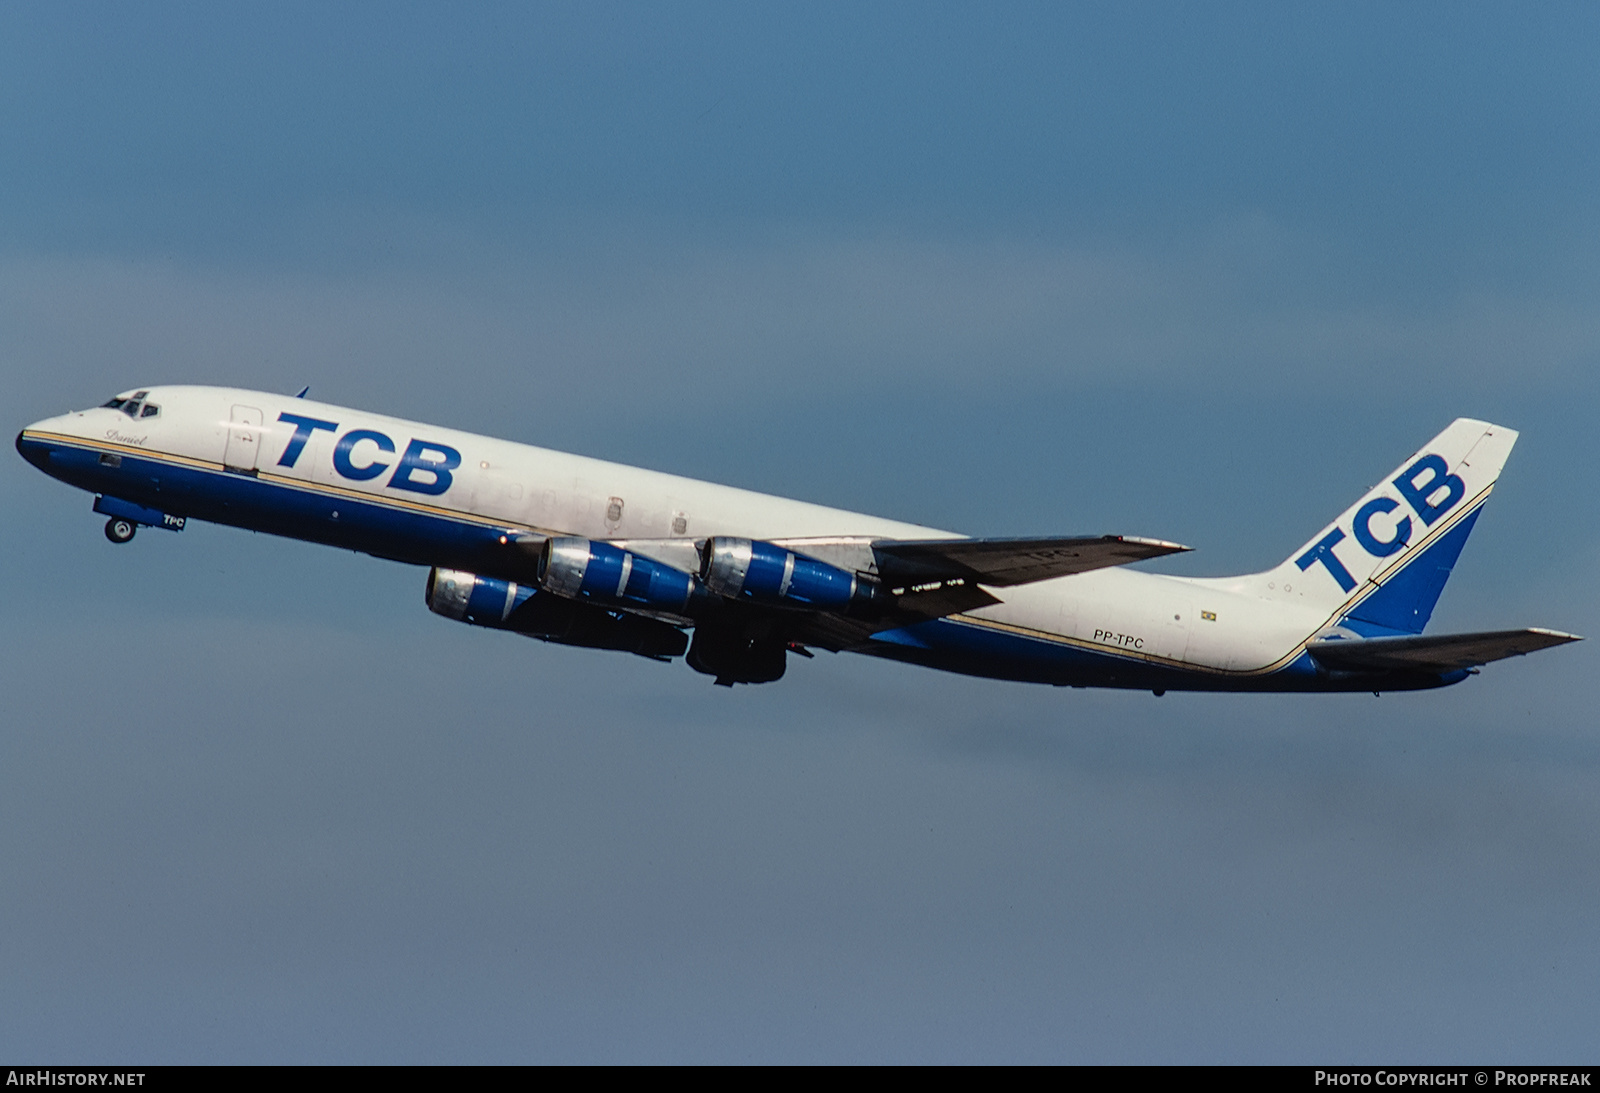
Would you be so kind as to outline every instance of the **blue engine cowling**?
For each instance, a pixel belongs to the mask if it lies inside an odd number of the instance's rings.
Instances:
[[[525,585],[462,571],[435,568],[430,572],[425,595],[430,610],[447,617],[480,626],[512,631],[555,643],[630,652],[660,661],[684,654],[688,644],[687,634],[670,623],[620,610],[551,595]]]
[[[695,578],[690,574],[607,543],[572,537],[555,537],[548,540],[539,561],[538,578],[541,589],[569,599],[681,615],[689,614],[690,605],[699,591]]]
[[[710,591],[729,598],[768,605],[807,610],[841,611],[871,605],[878,597],[876,586],[841,568],[801,555],[769,542],[727,537],[708,538],[702,553],[701,579]]]
[[[481,626],[509,628],[507,621],[513,612],[535,593],[535,589],[512,582],[476,575],[468,572],[435,568],[430,572],[425,595],[430,610],[447,617]]]

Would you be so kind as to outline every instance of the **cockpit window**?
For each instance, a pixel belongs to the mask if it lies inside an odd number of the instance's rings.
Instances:
[[[144,402],[149,390],[139,390],[130,397],[113,397],[102,407],[119,410],[131,418],[148,418],[158,416],[160,412],[160,405]]]

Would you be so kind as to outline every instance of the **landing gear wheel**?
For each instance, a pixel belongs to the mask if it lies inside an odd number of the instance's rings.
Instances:
[[[126,543],[133,539],[138,525],[130,521],[118,518],[112,518],[107,521],[104,531],[108,541],[119,544]]]

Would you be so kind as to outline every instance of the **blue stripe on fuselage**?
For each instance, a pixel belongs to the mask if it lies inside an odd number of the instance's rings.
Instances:
[[[166,513],[355,550],[404,563],[461,569],[509,580],[528,580],[531,559],[501,539],[512,529],[464,515],[456,517],[423,511],[400,502],[320,488],[314,484],[291,484],[213,467],[195,466],[118,446],[119,466],[102,465],[99,457],[112,449],[21,435],[17,442],[19,453],[51,476],[79,488],[116,497]]]
[[[1428,689],[1459,682],[1471,673],[1356,673],[1327,671],[1303,651],[1285,667],[1262,675],[1189,670],[1005,630],[954,617],[924,621],[905,628],[877,633],[859,652],[957,673],[1024,682],[1147,690],[1303,692]]]
[[[18,452],[41,470],[71,485],[177,515],[359,551],[403,563],[459,569],[512,581],[531,581],[532,558],[502,541],[511,529],[467,515],[443,515],[379,497],[357,496],[307,483],[293,484],[136,450],[24,435],[17,437]],[[1264,675],[1187,670],[1000,629],[959,618],[943,618],[880,633],[855,651],[962,674],[1026,682],[1152,690],[1242,691],[1354,691],[1424,689],[1458,682],[1469,674],[1329,673],[1303,652],[1283,669]],[[118,466],[103,465],[99,456],[113,451],[121,458]]]

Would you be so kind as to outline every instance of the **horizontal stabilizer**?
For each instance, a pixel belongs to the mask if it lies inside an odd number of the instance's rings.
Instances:
[[[998,587],[1024,584],[1167,555],[1192,549],[1175,543],[1129,536],[992,539],[951,539],[916,541],[883,540],[872,543],[882,581],[892,587],[955,580],[964,580]]]
[[[1449,635],[1388,637],[1313,641],[1307,645],[1308,651],[1327,668],[1348,671],[1446,671],[1464,669],[1582,639],[1578,636],[1542,628]]]

